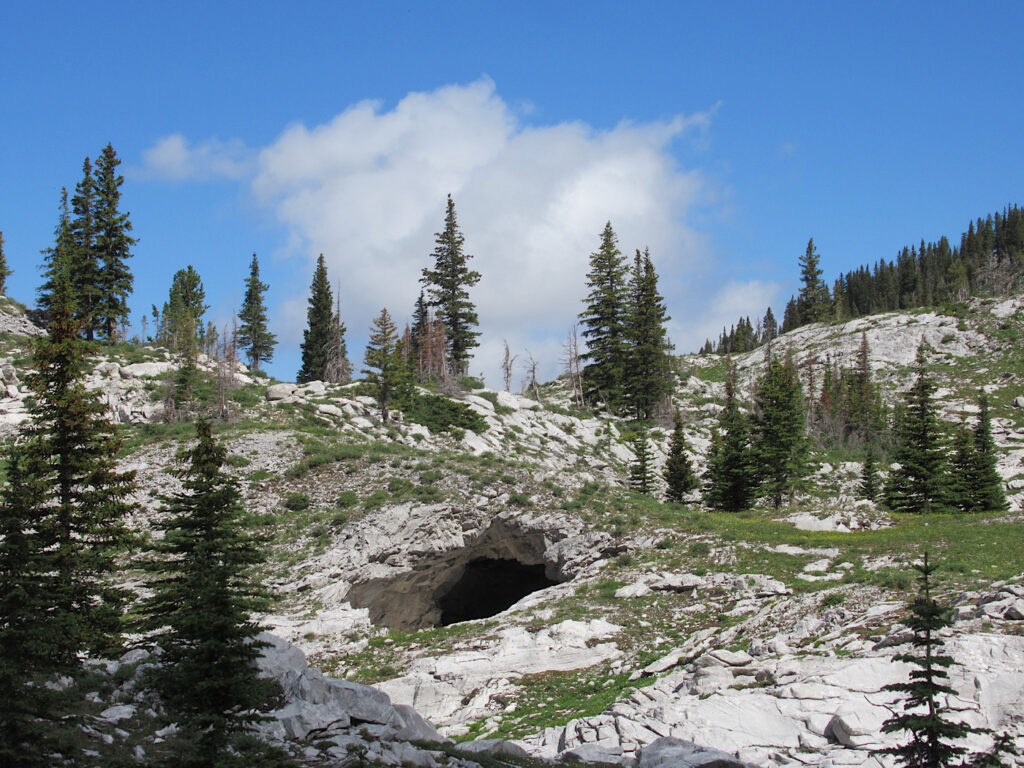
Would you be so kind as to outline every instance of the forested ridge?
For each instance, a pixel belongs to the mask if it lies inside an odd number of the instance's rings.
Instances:
[[[944,235],[935,241],[904,246],[893,260],[882,259],[841,274],[829,290],[818,268],[818,256],[812,239],[802,260],[802,289],[786,305],[780,326],[770,306],[762,319],[752,322],[749,316],[740,318],[729,330],[724,329],[716,343],[708,339],[701,351],[724,354],[749,351],[776,336],[812,322],[841,322],[867,315],[964,301],[970,297],[1004,295],[1020,290],[1024,282],[1024,212],[1019,205],[1008,205],[1003,210],[972,220],[955,248]],[[811,260],[810,272],[805,262]]]

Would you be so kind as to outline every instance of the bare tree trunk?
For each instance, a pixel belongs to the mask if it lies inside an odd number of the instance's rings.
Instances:
[[[510,391],[512,378],[513,367],[518,355],[511,355],[508,342],[504,339],[504,354],[502,364],[502,369],[505,386],[505,391]]]
[[[583,387],[577,330],[575,323],[570,329],[564,347],[564,355],[565,371],[572,399],[577,407],[582,408],[585,404],[583,393]]]
[[[528,361],[526,365],[527,376],[523,383],[523,393],[530,391],[534,392],[534,397],[538,402],[542,402],[536,375],[538,361],[527,351],[528,357]]]

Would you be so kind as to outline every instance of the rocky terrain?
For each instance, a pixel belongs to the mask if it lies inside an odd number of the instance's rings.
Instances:
[[[972,725],[1024,734],[1024,550],[1020,528],[1024,497],[1024,297],[980,301],[952,310],[870,316],[843,325],[807,326],[777,340],[805,368],[853,364],[865,333],[874,376],[891,402],[907,387],[918,344],[928,342],[944,420],[970,423],[978,390],[988,391],[1010,510],[1004,514],[904,519],[857,497],[860,461],[853,452],[822,452],[810,490],[789,507],[726,515],[701,510],[696,494],[689,505],[666,505],[625,491],[631,425],[573,409],[557,381],[540,389],[540,399],[479,388],[457,396],[487,424],[483,431],[436,431],[400,417],[387,426],[357,385],[274,383],[244,368],[200,359],[212,382],[210,398],[232,412],[217,429],[253,514],[276,538],[264,577],[282,599],[264,622],[276,636],[265,669],[282,680],[287,700],[267,728],[268,736],[301,742],[302,759],[311,764],[361,759],[429,766],[471,761],[475,751],[631,765],[889,765],[869,750],[897,740],[879,731],[894,702],[883,686],[906,678],[907,666],[891,661],[910,638],[902,623],[915,588],[910,566],[927,548],[943,564],[940,593],[957,611],[947,648],[954,657],[952,706]],[[137,528],[144,531],[157,511],[156,497],[178,482],[166,472],[189,425],[163,422],[164,378],[176,365],[163,350],[125,346],[102,350],[88,378],[125,430],[124,465],[139,471]],[[684,415],[694,464],[701,470],[723,390],[725,360],[711,356],[681,356],[675,400]],[[0,315],[0,428],[8,439],[23,419],[31,322],[7,308]],[[111,693],[112,719],[125,714],[123,729],[144,707],[127,684]],[[735,357],[744,397],[764,362],[763,350]],[[664,460],[668,430],[653,431],[656,461]],[[989,737],[977,736],[969,744],[983,750]]]

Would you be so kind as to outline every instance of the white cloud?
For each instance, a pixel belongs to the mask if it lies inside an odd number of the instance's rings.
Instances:
[[[217,178],[242,179],[250,175],[253,167],[253,153],[239,140],[222,141],[215,139],[209,139],[193,146],[182,134],[172,134],[158,140],[154,146],[143,151],[143,167],[133,170],[140,177],[175,181],[206,180]]]
[[[258,201],[272,210],[289,231],[289,257],[300,258],[310,273],[315,255],[324,252],[333,282],[340,278],[343,314],[350,332],[360,335],[383,305],[401,320],[411,312],[422,267],[429,265],[435,232],[443,227],[446,194],[452,193],[472,264],[484,277],[470,293],[480,313],[481,347],[470,371],[484,371],[491,386],[499,386],[498,362],[504,337],[524,359],[527,347],[541,363],[544,377],[555,375],[562,341],[581,308],[589,253],[596,249],[604,223],[611,219],[625,254],[650,246],[671,312],[673,297],[681,292],[681,275],[701,257],[701,237],[686,224],[687,215],[703,198],[706,182],[698,171],[679,168],[669,148],[688,129],[706,130],[709,114],[645,123],[626,123],[602,132],[581,123],[524,126],[486,78],[470,84],[407,95],[389,112],[373,101],[356,104],[321,126],[292,125],[259,154],[252,189]],[[181,137],[167,137],[147,155],[147,166],[172,170],[211,166],[218,152],[188,147]],[[304,317],[301,312],[288,312],[289,327],[278,329],[284,338],[298,338]]]
[[[700,320],[685,328],[676,328],[677,335],[672,335],[681,350],[697,350],[707,338],[716,343],[724,327],[727,331],[742,317],[749,317],[754,326],[764,315],[767,308],[777,296],[779,287],[777,283],[752,280],[750,281],[732,281],[722,286],[701,309]],[[783,318],[777,315],[777,319],[780,324]]]

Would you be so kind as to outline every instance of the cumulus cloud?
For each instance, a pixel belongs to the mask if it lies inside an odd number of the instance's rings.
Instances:
[[[697,350],[707,338],[716,343],[724,327],[728,329],[735,325],[740,317],[749,317],[754,325],[763,317],[768,306],[776,299],[780,286],[776,283],[757,280],[748,281],[730,281],[717,290],[706,304],[701,306],[700,320],[692,325],[677,328],[677,346],[684,350]],[[781,316],[777,316],[778,323],[782,321]]]
[[[143,167],[134,170],[136,174],[144,178],[161,179],[174,181],[207,180],[221,178],[240,180],[250,176],[253,168],[254,154],[240,140],[221,141],[213,138],[193,145],[181,134],[172,134],[158,140],[153,147],[143,151]]]
[[[388,111],[378,101],[355,104],[322,126],[292,125],[258,155],[251,188],[258,202],[271,210],[290,232],[288,254],[310,268],[317,253],[324,253],[333,280],[340,278],[343,313],[350,331],[365,328],[384,305],[399,319],[411,313],[422,268],[430,265],[435,233],[443,227],[446,195],[452,193],[472,266],[484,275],[471,294],[480,312],[481,347],[470,370],[486,372],[489,385],[499,385],[498,364],[503,338],[524,358],[527,348],[539,360],[544,376],[555,375],[562,342],[581,307],[589,254],[596,249],[604,222],[612,221],[625,255],[648,246],[662,277],[662,289],[671,306],[683,273],[701,258],[701,236],[687,224],[687,216],[702,199],[707,182],[699,171],[680,168],[669,148],[688,131],[698,134],[709,124],[709,113],[598,130],[579,122],[531,126],[497,94],[492,80],[409,94]],[[219,156],[170,137],[154,148],[153,167],[190,169]],[[305,314],[293,310],[281,334],[297,339]]]

